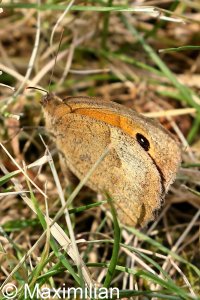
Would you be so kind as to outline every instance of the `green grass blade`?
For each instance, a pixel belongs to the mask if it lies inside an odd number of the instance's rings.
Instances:
[[[184,46],[171,48],[161,49],[160,48],[159,53],[175,52],[185,51],[198,50],[198,51],[200,50],[200,46],[197,46],[188,45]]]
[[[89,204],[87,205],[81,206],[77,208],[75,208],[69,209],[69,214],[74,214],[86,211],[86,210],[100,206],[108,202],[106,201],[97,201],[99,202]]]
[[[20,172],[17,170],[12,172],[11,172],[5,175],[0,178],[0,186],[4,185],[6,182],[7,182],[17,174]]]
[[[105,288],[109,288],[110,285],[115,271],[118,259],[119,251],[120,247],[121,235],[121,231],[118,222],[115,209],[111,199],[108,196],[108,200],[111,210],[111,212],[113,217],[114,229],[114,242],[111,260],[109,265],[107,274],[103,284]]]

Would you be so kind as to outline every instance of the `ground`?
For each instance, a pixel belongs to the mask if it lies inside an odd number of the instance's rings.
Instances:
[[[67,287],[80,287],[85,283],[99,286],[120,288],[120,298],[135,296],[139,299],[197,299],[200,295],[199,209],[200,205],[200,153],[199,133],[200,121],[200,51],[200,6],[199,1],[182,0],[178,1],[79,1],[43,1],[41,5],[39,0],[26,2],[4,1],[1,5],[4,11],[0,13],[1,24],[0,33],[0,89],[0,138],[1,142],[0,159],[1,164],[0,257],[0,272],[1,292],[5,292],[5,285],[11,283],[18,287],[18,299],[24,299],[24,284],[28,283],[32,292],[36,283],[41,287],[58,288],[65,283]],[[76,184],[67,186],[62,174],[56,148],[51,136],[46,130],[40,102],[46,91],[50,91],[62,98],[69,96],[95,96],[118,102],[139,112],[157,119],[180,141],[182,152],[182,162],[177,178],[166,197],[165,203],[155,219],[145,227],[136,229],[118,224],[114,210],[105,207],[102,202],[108,199]],[[44,90],[27,89],[27,87],[36,87]],[[56,222],[52,227],[51,222],[56,216]],[[63,209],[66,202],[68,210]]]

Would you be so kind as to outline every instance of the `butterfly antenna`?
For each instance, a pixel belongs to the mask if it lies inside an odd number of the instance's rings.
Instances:
[[[41,88],[29,86],[30,87],[26,87],[26,89],[31,89],[38,90],[44,92],[48,95],[50,93],[46,90]]]

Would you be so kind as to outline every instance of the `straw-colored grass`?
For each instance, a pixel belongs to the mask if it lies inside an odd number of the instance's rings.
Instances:
[[[200,22],[200,6],[199,1],[182,0],[178,1],[101,1],[37,1],[2,1],[0,12],[0,69],[2,73],[0,77],[0,168],[1,172],[0,185],[0,288],[1,292],[0,299],[5,299],[5,287],[11,283],[16,285],[18,289],[16,299],[25,299],[24,287],[27,282],[32,292],[35,285],[57,289],[63,286],[84,288],[86,284],[95,287],[119,287],[120,298],[149,299],[200,299],[200,241],[199,237],[200,209],[200,145],[199,141],[200,115],[200,66],[199,62]],[[166,198],[166,203],[155,220],[140,230],[119,225],[112,202],[86,188],[86,182],[100,162],[109,151],[108,147],[84,179],[76,186],[66,186],[60,167],[56,148],[45,128],[40,102],[42,96],[40,91],[25,88],[30,86],[51,90],[61,97],[83,95],[98,96],[117,101],[145,115],[156,118],[180,140],[183,152],[183,162],[176,180]],[[103,205],[108,202],[109,209]]]

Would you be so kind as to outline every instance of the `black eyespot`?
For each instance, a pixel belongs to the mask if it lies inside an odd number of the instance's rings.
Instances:
[[[136,134],[136,138],[139,144],[142,146],[145,151],[148,151],[150,148],[150,144],[146,137],[145,138],[142,134],[138,133]]]

